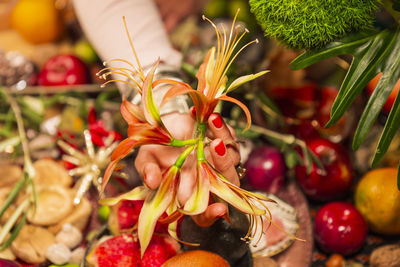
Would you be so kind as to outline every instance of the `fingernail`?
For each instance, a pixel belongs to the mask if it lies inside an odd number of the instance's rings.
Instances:
[[[191,109],[191,112],[193,116],[196,116],[196,109],[194,105]]]
[[[226,152],[226,148],[222,140],[221,140],[218,145],[215,146],[215,150],[218,155],[220,156],[224,156]]]
[[[214,117],[214,119],[212,119],[212,122],[216,128],[221,128],[223,124],[221,117],[219,114],[215,114]]]
[[[225,217],[223,216],[227,213],[224,212],[222,213],[217,215],[216,218],[220,218]]]

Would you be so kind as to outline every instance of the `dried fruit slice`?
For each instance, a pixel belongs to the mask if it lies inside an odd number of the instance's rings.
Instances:
[[[73,206],[73,209],[69,215],[55,225],[50,226],[48,229],[53,233],[57,233],[61,230],[63,225],[68,223],[74,226],[80,230],[81,231],[83,231],[87,224],[92,211],[92,207],[90,203],[86,198],[82,198],[82,199],[79,205],[75,206]]]
[[[6,164],[4,165],[0,165],[1,172],[0,181],[0,188],[8,187],[12,187],[22,176],[22,171],[20,167],[16,165],[10,165]]]
[[[68,190],[61,186],[43,186],[37,188],[37,206],[36,211],[32,208],[28,214],[28,221],[34,224],[41,225],[45,225],[45,226],[58,223],[66,217],[71,212],[73,204],[72,203],[72,199]]]
[[[28,263],[40,263],[46,260],[45,256],[47,248],[54,243],[55,239],[54,235],[46,229],[41,227],[30,225],[24,225],[17,237],[11,244],[11,249],[14,254],[19,258],[24,261]]]
[[[49,159],[43,159],[36,161],[33,165],[35,169],[36,173],[34,178],[34,182],[36,186],[49,185],[60,185],[66,187],[70,187],[73,181],[72,178],[64,167],[53,160]]]

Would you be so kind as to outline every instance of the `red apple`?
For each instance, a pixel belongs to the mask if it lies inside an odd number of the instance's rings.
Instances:
[[[338,253],[344,255],[348,255],[354,253],[360,249],[364,243],[367,235],[367,225],[363,217],[355,207],[349,203],[343,202],[333,202],[323,206],[317,213],[315,219],[315,226],[314,228],[316,241],[323,250],[332,253]]]
[[[325,172],[317,167],[313,161],[312,166],[311,174],[307,174],[305,165],[300,165],[296,166],[296,177],[305,194],[310,198],[315,200],[324,201],[331,200],[343,196],[349,189],[353,180],[353,170],[350,159],[347,152],[340,144],[336,144],[326,139],[318,138],[307,142],[308,147],[320,160],[324,167]]]
[[[400,78],[395,85],[382,109],[386,114],[389,114],[394,102],[397,95],[400,89]],[[371,95],[373,91],[376,87],[382,75],[382,73],[380,73],[376,76],[368,83],[366,88],[369,95]]]
[[[90,82],[90,78],[89,71],[86,66],[84,62],[77,57],[73,55],[67,54],[61,54],[53,57],[48,60],[44,65],[39,75],[38,84],[44,86],[74,85],[81,84],[86,84]]]
[[[277,193],[280,188],[283,184],[285,179],[285,165],[283,157],[280,151],[276,147],[263,146],[252,151],[248,159],[245,164],[247,181],[254,189],[263,190],[272,193]]]

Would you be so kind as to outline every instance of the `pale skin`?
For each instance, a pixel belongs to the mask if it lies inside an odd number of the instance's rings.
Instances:
[[[232,128],[222,121],[222,126],[219,128],[212,122],[219,119],[217,117],[221,118],[219,114],[212,114],[208,120],[208,131],[207,136],[212,140],[207,146],[205,150],[207,159],[214,167],[217,170],[232,183],[238,186],[240,185],[239,178],[237,174],[235,166],[240,163],[240,156],[238,150],[238,146],[235,141],[236,136]],[[178,156],[183,152],[183,148],[179,148],[159,145],[146,145],[141,147],[135,161],[135,166],[140,175],[148,187],[155,190],[159,185],[161,181],[163,171],[173,165]],[[189,114],[182,114],[175,113],[162,116],[163,122],[170,131],[173,137],[179,139],[188,139],[192,137],[195,121]],[[182,168],[180,185],[178,191],[178,200],[183,205],[190,197],[196,181],[196,156],[193,152],[186,160]],[[223,203],[214,203],[208,206],[204,213],[192,217],[198,225],[205,227],[209,226],[214,223],[217,219],[223,216],[227,213],[227,205]]]

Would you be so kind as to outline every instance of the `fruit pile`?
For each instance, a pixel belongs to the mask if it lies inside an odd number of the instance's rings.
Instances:
[[[289,179],[294,179],[307,197],[310,205],[315,212],[313,216],[313,227],[314,237],[318,250],[314,253],[320,258],[314,258],[315,262],[323,263],[320,259],[333,255],[326,266],[343,266],[339,265],[328,265],[339,257],[344,265],[345,258],[350,259],[357,255],[359,263],[367,264],[371,250],[377,246],[372,240],[377,239],[385,244],[384,239],[391,243],[389,236],[400,234],[400,221],[397,215],[400,211],[400,193],[397,189],[397,166],[382,166],[377,169],[365,171],[366,162],[355,164],[360,156],[345,147],[351,134],[343,129],[352,125],[352,114],[346,114],[339,123],[340,127],[332,129],[322,128],[329,118],[329,111],[337,92],[334,88],[319,87],[314,84],[292,88],[274,87],[267,91],[267,95],[272,98],[281,110],[287,124],[281,131],[286,131],[304,140],[309,148],[319,160],[322,167],[313,161],[310,169],[302,151],[298,151],[301,157],[294,169],[287,171],[287,156],[272,145],[263,145],[254,149],[247,160],[246,164],[247,172],[246,182],[250,188],[275,193],[284,190]],[[373,149],[366,146],[366,150]],[[369,249],[363,249],[368,245]]]
[[[5,30],[0,32],[0,47],[4,50],[0,52],[0,85],[7,86],[15,86],[20,80],[25,83],[18,85],[18,90],[22,90],[26,86],[49,86],[78,85],[96,83],[97,79],[95,74],[100,68],[97,55],[82,33],[81,29],[76,25],[74,15],[69,4],[63,4],[53,0],[22,0],[8,5],[11,10],[8,19]],[[25,57],[24,61],[20,58],[11,60],[16,57],[15,53],[19,57]],[[14,44],[9,47],[9,43]]]

